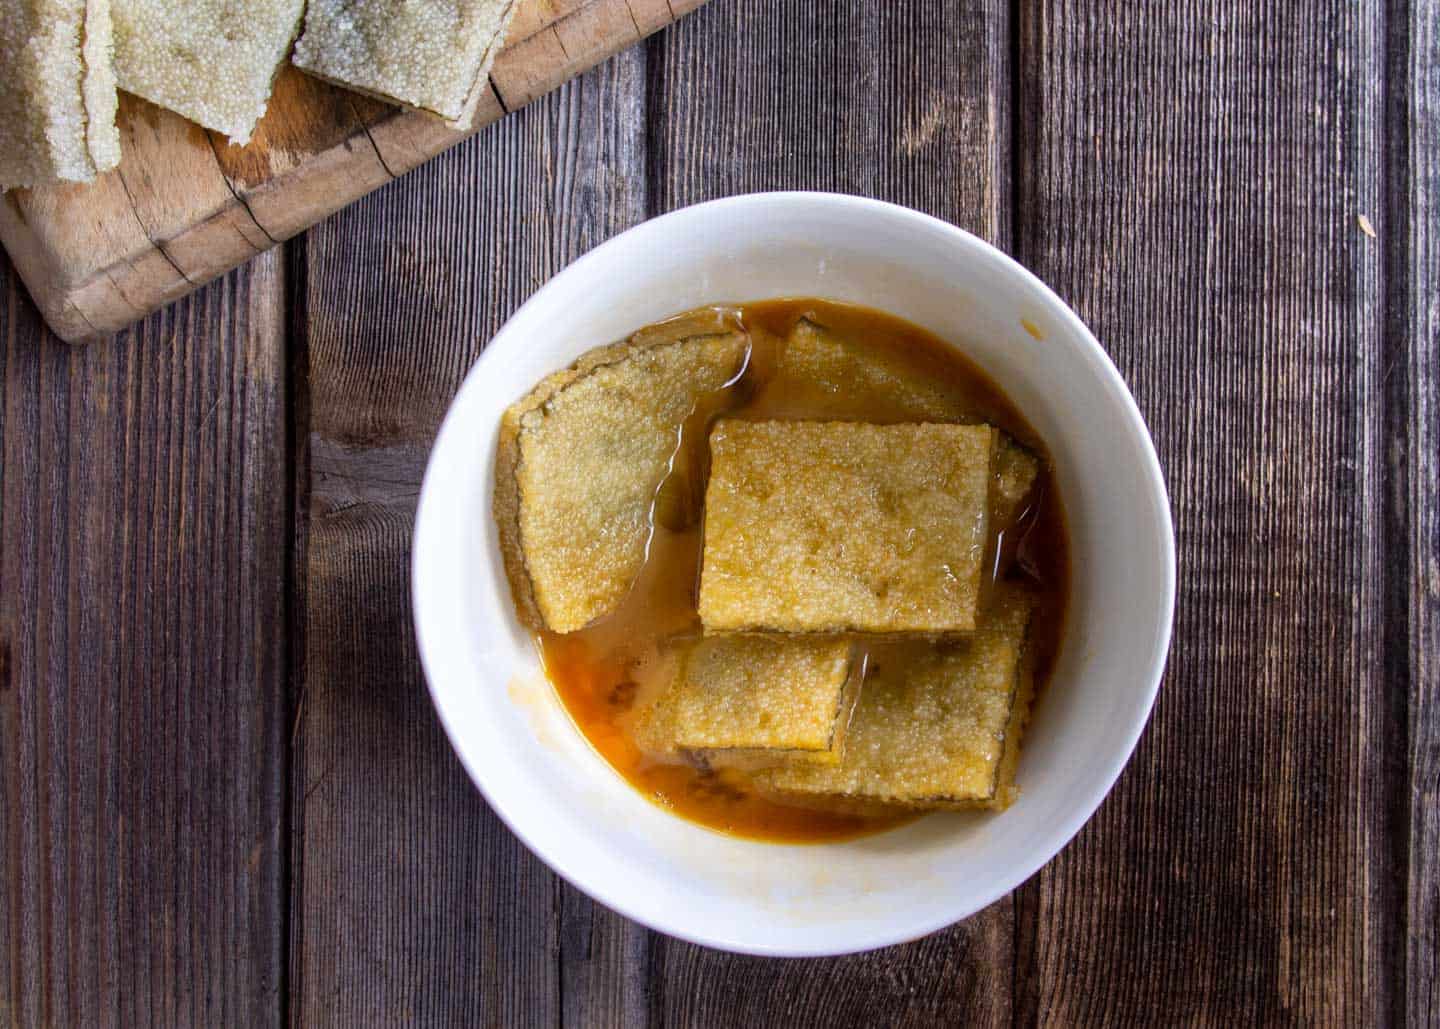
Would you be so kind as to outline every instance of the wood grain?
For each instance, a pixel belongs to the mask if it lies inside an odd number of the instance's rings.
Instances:
[[[1003,246],[1009,235],[1009,21],[1007,4],[995,0],[973,3],[827,5],[726,0],[691,17],[652,43],[653,194],[656,211],[737,193],[775,189],[821,189],[879,197],[938,215]]]
[[[51,329],[69,342],[86,342],[101,338],[300,231],[469,136],[428,115],[383,104],[309,78],[287,66],[280,75],[268,109],[249,145],[239,148],[158,107],[126,97],[119,116],[124,154],[119,168],[86,187],[71,185],[12,191],[0,203],[0,237]],[[482,99],[472,131],[491,123],[701,4],[701,0],[524,0],[529,6],[491,71],[492,90]]]
[[[286,490],[285,395],[279,254],[272,254],[138,327],[110,347],[75,351],[46,333],[8,263],[0,258],[0,498],[0,791],[4,797],[4,884],[0,894],[0,1021],[8,1025],[274,1025],[282,1012]]]
[[[1403,634],[1408,645],[1387,647],[1387,679],[1398,707],[1395,722],[1406,730],[1386,736],[1405,757],[1390,828],[1406,870],[1402,895],[1395,898],[1406,927],[1403,995],[1396,998],[1411,1026],[1440,1023],[1440,2],[1415,0],[1391,28],[1389,63],[1392,103],[1386,134],[1390,148],[1390,212],[1380,231],[1385,254],[1390,317],[1387,323],[1385,449],[1388,477],[1386,530],[1399,560],[1387,561],[1391,581],[1385,612],[1388,637]]]
[[[1157,443],[1173,500],[1181,572],[1172,657],[1150,727],[1116,790],[1078,838],[1025,889],[1036,936],[1025,944],[1023,1015],[1053,1024],[1101,1024],[1121,1019],[1172,1024],[1378,1024],[1388,1016],[1403,946],[1394,909],[1382,902],[1392,868],[1385,835],[1387,714],[1382,603],[1387,541],[1380,536],[1382,479],[1379,248],[1359,227],[1381,207],[1382,33],[1378,6],[1341,2],[1216,6],[1191,2],[1127,8],[1085,0],[1051,0],[1027,9],[1020,29],[1021,105],[1017,112],[1019,256],[1085,317],[1130,383]]]
[[[658,210],[739,192],[795,187],[856,192],[918,207],[1006,245],[1009,235],[1009,10],[1004,3],[849,5],[774,4],[759,0],[719,0],[651,42],[652,188]],[[660,1024],[704,1026],[745,1025],[1001,1024],[1010,1021],[1013,905],[1006,899],[966,922],[915,944],[851,958],[788,962],[741,958],[657,937],[652,1004]]]
[[[100,348],[70,350],[45,331],[4,258],[0,263],[0,779],[6,884],[0,891],[0,1024],[574,1024],[578,1025],[1435,1024],[1440,1017],[1440,674],[1440,8],[1435,0],[1134,6],[1053,0],[1009,6],[997,0],[844,5],[720,0],[475,138]],[[770,188],[848,189],[926,209],[1011,248],[1078,309],[1114,357],[1155,433],[1176,513],[1181,570],[1174,653],[1152,724],[1114,793],[1072,845],[1013,897],[931,938],[865,956],[798,962],[732,957],[651,935],[556,880],[491,814],[452,756],[425,697],[409,623],[408,545],[425,453],[451,396],[488,337],[538,285],[578,254],[648,215],[716,195]],[[182,132],[206,188],[177,201],[186,220],[213,202],[237,253],[264,249],[345,190],[384,185],[437,142],[434,126],[294,73],[277,88],[297,94],[266,127],[265,158]],[[95,252],[125,255],[123,276],[98,277],[61,317],[189,289],[198,250],[165,228],[176,205],[127,176],[98,186],[127,216],[96,228]],[[520,37],[556,51],[596,17],[592,0],[538,0]],[[311,148],[332,162],[291,208],[265,191]],[[135,147],[163,149],[184,126],[135,104]],[[632,38],[660,6],[631,0]],[[41,210],[7,195],[0,221]]]
[[[302,1024],[478,1023],[547,1024],[567,1016],[587,1025],[628,1024],[642,1007],[645,934],[561,884],[490,813],[453,756],[434,716],[416,659],[408,603],[408,552],[415,500],[427,449],[449,399],[490,334],[536,286],[579,253],[644,216],[644,52],[632,50],[315,229],[304,242],[302,339],[309,399],[307,473],[305,691],[297,739],[291,1019]]]
[[[555,1023],[559,1018],[551,875],[488,810],[450,751],[425,695],[408,616],[408,564],[404,559],[413,515],[399,484],[407,468],[417,490],[424,448],[389,454],[384,479],[364,480],[366,464],[317,443],[310,457],[317,480],[338,479],[363,492],[384,489],[392,499],[334,503],[325,495],[313,494],[308,544],[307,675],[298,728],[294,797],[297,831],[292,910],[291,1022],[299,1025],[488,1024]]]

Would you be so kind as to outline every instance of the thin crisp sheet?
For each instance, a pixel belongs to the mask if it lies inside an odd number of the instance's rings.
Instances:
[[[799,319],[786,340],[779,368],[778,389],[810,391],[823,400],[827,418],[854,420],[979,423],[973,399],[963,391],[911,366],[899,354],[866,348],[817,322],[812,316]],[[1040,467],[1037,457],[1003,433],[995,462],[995,487],[991,521],[999,529],[1013,524],[1037,476]],[[890,417],[871,419],[878,399]]]
[[[719,421],[711,432],[711,472],[705,500],[704,549],[698,607],[706,632],[860,633],[950,635],[973,630],[988,537],[990,480],[997,433],[991,427],[936,424],[873,425],[841,422],[748,422],[732,419]]]
[[[0,68],[5,69],[6,81],[0,91],[0,190],[60,181],[88,181],[119,163],[120,147],[115,121],[116,98],[111,56],[110,0],[13,0],[0,7]]]
[[[1029,680],[1022,656],[1033,600],[1024,591],[1008,585],[999,590],[971,639],[962,645],[898,644],[871,657],[876,669],[865,684],[849,728],[849,737],[841,764],[831,767],[794,762],[762,776],[762,784],[777,791],[919,807],[970,807],[1003,808],[1011,802],[1020,735],[1028,707]]]
[[[174,111],[204,127],[224,133],[236,144],[247,143],[268,105],[273,80],[293,41],[305,7],[304,0],[114,0],[117,75],[122,89]]]
[[[843,640],[797,640],[757,637],[716,637],[685,643],[668,691],[655,703],[664,720],[648,715],[643,721],[664,736],[653,737],[652,748],[660,754],[684,753],[704,758],[709,764],[760,767],[790,758],[835,764],[840,758],[844,732],[859,681],[850,643]]]
[[[522,619],[534,627],[569,633],[616,609],[644,565],[654,499],[669,469],[681,426],[702,394],[722,388],[744,369],[749,339],[723,311],[671,321],[621,343],[590,351],[573,367],[550,376],[505,413],[498,452],[495,511],[512,591]]]
[[[469,129],[493,59],[500,48],[516,5],[515,0],[310,0],[303,31],[292,60],[302,70],[340,85],[443,117],[454,128]]]

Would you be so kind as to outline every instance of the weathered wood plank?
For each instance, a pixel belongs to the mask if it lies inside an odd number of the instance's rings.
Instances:
[[[836,5],[776,4],[760,0],[716,0],[651,43],[653,193],[659,210],[738,192],[790,188],[860,192],[926,210],[1006,246],[1009,238],[1009,6],[999,2]],[[1013,904],[1007,899],[963,924],[909,946],[849,958],[787,962],[742,958],[657,938],[653,1008],[664,1024],[711,1026],[735,1025],[994,1024],[1010,1021]]]
[[[842,5],[724,0],[702,9],[647,45],[652,55],[654,210],[664,210],[730,194],[772,189],[818,189],[857,193],[904,204],[938,215],[1003,246],[1009,229],[1009,11],[1001,1]]]
[[[1181,569],[1175,644],[1153,721],[1127,773],[1092,823],[1026,890],[1037,934],[1024,944],[1022,1015],[1055,1024],[1105,1024],[1123,1019],[1170,1024],[1376,1024],[1385,1018],[1404,944],[1385,893],[1387,778],[1383,741],[1389,712],[1384,675],[1382,480],[1379,249],[1358,222],[1380,209],[1383,36],[1379,3],[1117,5],[1085,0],[1022,5],[1017,198],[1019,257],[1077,307],[1116,360],[1151,424],[1172,493]]]
[[[414,505],[427,448],[452,395],[489,336],[533,289],[575,256],[645,215],[644,52],[630,51],[315,229],[305,240],[305,337],[309,416],[305,690],[297,742],[291,1017],[298,1023],[389,1024],[412,1019],[425,1023],[632,1024],[642,1005],[645,934],[562,884],[490,813],[451,753],[430,706],[416,657],[408,603],[408,552]]]
[[[308,549],[306,685],[300,714],[295,804],[298,831],[292,939],[292,1022],[299,1025],[488,1024],[553,1023],[557,1021],[551,876],[487,810],[448,747],[426,700],[408,617],[408,562],[404,560],[414,513],[405,495],[418,488],[424,448],[397,448],[363,462],[318,440],[312,450],[312,475],[373,499],[353,501],[313,494]],[[383,479],[360,478],[380,463]],[[377,489],[389,492],[388,501],[373,500]],[[397,485],[409,476],[412,491]]]
[[[1388,477],[1386,532],[1404,561],[1388,562],[1394,587],[1387,593],[1387,628],[1398,636],[1402,630],[1409,646],[1388,648],[1393,698],[1404,703],[1405,735],[1388,738],[1404,751],[1405,773],[1393,831],[1404,828],[1402,859],[1408,871],[1399,900],[1406,918],[1404,996],[1397,999],[1410,1026],[1440,1024],[1440,1],[1416,0],[1397,9],[1407,15],[1392,25],[1389,67],[1393,104],[1389,123],[1391,213],[1379,229],[1385,251],[1390,315],[1386,350],[1387,412],[1385,440]]]
[[[0,891],[0,1021],[8,1025],[274,1025],[281,1019],[285,727],[286,395],[279,252],[226,278],[104,348],[72,350],[46,332],[8,262],[0,260],[0,435],[0,789],[4,803],[4,887]]]

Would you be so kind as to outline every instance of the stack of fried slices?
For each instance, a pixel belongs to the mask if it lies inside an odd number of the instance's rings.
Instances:
[[[872,349],[856,345],[812,318],[801,318],[785,340],[774,376],[825,388],[827,381],[877,395],[912,420],[888,425],[852,420],[765,420],[742,407],[709,423],[701,521],[703,545],[695,607],[703,632],[672,640],[665,686],[645,704],[633,731],[638,744],[655,758],[744,770],[759,788],[798,803],[838,810],[1005,808],[1015,796],[1014,773],[1032,686],[1025,642],[1035,600],[997,570],[997,538],[1020,523],[1039,470],[1037,458],[990,424],[972,424],[954,396]],[[524,621],[537,630],[569,634],[606,617],[620,606],[645,565],[657,493],[674,469],[677,432],[698,401],[742,377],[749,352],[746,333],[733,314],[718,309],[596,351],[546,381],[509,410],[502,428],[495,507],[513,593]]]

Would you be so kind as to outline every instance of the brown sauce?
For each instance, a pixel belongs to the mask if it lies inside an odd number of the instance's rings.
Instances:
[[[743,837],[780,842],[816,842],[852,838],[885,830],[913,819],[917,814],[846,814],[817,810],[761,795],[739,770],[709,770],[651,759],[636,746],[629,731],[638,708],[665,684],[664,643],[700,632],[696,598],[701,549],[699,519],[704,489],[709,426],[717,417],[901,422],[916,420],[892,400],[859,383],[823,384],[793,380],[777,374],[784,343],[798,319],[810,315],[847,342],[873,351],[961,397],[970,420],[988,422],[1006,431],[1041,459],[1041,471],[1016,527],[1002,535],[994,564],[1000,575],[1025,581],[1038,599],[1027,642],[1035,668],[1036,702],[1040,701],[1059,649],[1069,591],[1069,545],[1063,510],[1055,492],[1047,447],[994,383],[965,356],[920,328],[878,310],[814,299],[759,301],[735,309],[751,337],[751,357],[743,377],[731,388],[704,399],[684,426],[671,475],[661,487],[646,567],[619,610],[574,634],[542,633],[539,641],[547,674],[576,725],[607,762],[640,792],[668,810],[707,827]]]

